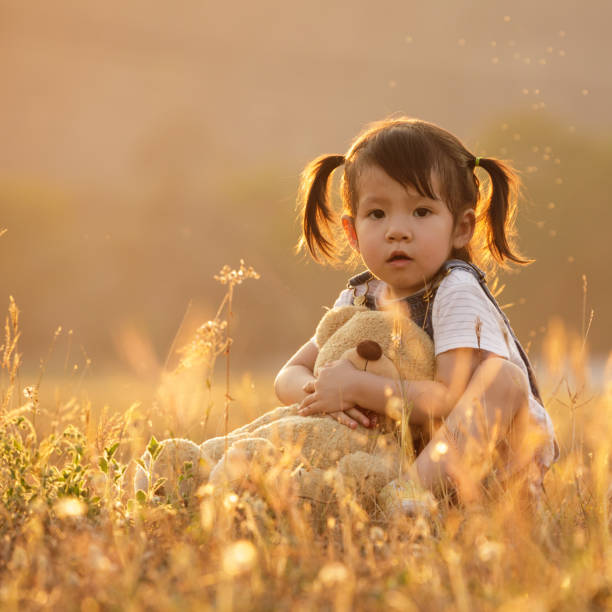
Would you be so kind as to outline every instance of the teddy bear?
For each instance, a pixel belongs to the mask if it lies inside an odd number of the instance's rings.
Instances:
[[[160,478],[166,479],[156,493],[163,495],[177,495],[185,500],[191,499],[202,484],[209,483],[218,490],[233,490],[239,492],[263,485],[270,486],[289,475],[292,489],[299,499],[324,509],[334,504],[340,482],[342,489],[351,491],[365,512],[370,513],[376,509],[376,495],[398,474],[404,452],[396,423],[402,419],[401,401],[390,402],[388,416],[375,428],[358,427],[353,430],[337,422],[329,416],[303,417],[297,414],[298,405],[278,407],[228,434],[207,440],[199,446],[189,440],[175,438],[162,441],[154,456],[147,450],[138,464],[134,481],[135,490],[146,490]],[[434,378],[433,344],[429,336],[406,316],[391,311],[374,311],[358,306],[342,306],[328,311],[318,324],[315,336],[319,351],[313,371],[316,377],[322,367],[336,359],[348,359],[356,368],[396,380],[425,380]],[[413,428],[411,440],[417,451],[426,443],[431,434],[429,430]]]

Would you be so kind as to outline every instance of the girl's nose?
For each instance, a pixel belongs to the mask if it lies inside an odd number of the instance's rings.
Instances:
[[[412,232],[408,224],[404,222],[404,223],[395,222],[389,226],[386,234],[387,239],[393,241],[410,241],[412,238]]]

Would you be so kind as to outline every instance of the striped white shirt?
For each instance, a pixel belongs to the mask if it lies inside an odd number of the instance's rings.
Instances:
[[[472,348],[490,352],[508,360],[520,368],[528,378],[527,370],[508,328],[497,310],[485,294],[474,275],[465,270],[455,269],[442,280],[437,290],[432,307],[432,318],[434,350],[436,356],[447,351],[460,348]],[[547,469],[558,457],[558,448],[556,444],[552,422],[547,412],[530,391],[529,403],[532,416],[542,429],[546,432],[549,443],[544,444],[538,453],[541,464]],[[376,299],[377,304],[382,307],[391,302],[385,298],[386,286],[384,282],[375,279],[369,282],[369,291]],[[353,289],[343,290],[335,303],[334,307],[352,304],[354,298]],[[355,294],[360,295],[365,292],[365,286],[358,286]]]

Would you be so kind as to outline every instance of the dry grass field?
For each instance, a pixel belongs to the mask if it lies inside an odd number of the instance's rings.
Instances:
[[[0,611],[51,610],[94,612],[101,610],[340,610],[563,611],[612,609],[611,483],[612,409],[612,292],[609,280],[612,174],[612,74],[610,70],[612,1],[516,0],[509,2],[308,2],[209,3],[200,1],[0,2],[0,81],[3,85],[0,118],[0,565]],[[280,364],[309,334],[352,272],[322,269],[293,254],[296,239],[295,200],[300,173],[308,161],[325,152],[342,152],[366,123],[393,115],[418,116],[455,132],[476,155],[512,160],[525,183],[517,229],[522,249],[538,263],[499,280],[508,283],[502,302],[535,364],[545,404],[556,430],[562,456],[546,475],[544,495],[528,509],[513,490],[468,507],[441,500],[436,516],[389,521],[376,510],[369,515],[345,489],[327,510],[261,478],[244,494],[203,485],[185,499],[163,496],[159,480],[136,492],[133,482],[143,452],[165,438],[185,437],[199,444],[241,426],[277,406],[272,383]],[[262,275],[260,282],[248,267],[221,270],[217,284],[210,279],[222,263],[244,256]],[[193,483],[193,466],[183,465],[182,483]]]
[[[156,388],[120,379],[98,381],[80,373],[62,380],[41,378],[26,386],[20,376],[18,306],[11,302],[4,331],[0,425],[0,607],[5,610],[188,610],[192,609],[367,610],[598,610],[612,607],[612,556],[608,494],[612,399],[609,359],[603,379],[593,382],[586,342],[567,333],[561,325],[552,325],[545,340],[540,372],[545,388],[545,402],[555,423],[563,456],[547,475],[542,503],[527,513],[511,492],[470,508],[442,504],[435,522],[419,518],[390,523],[358,511],[350,498],[342,497],[333,515],[312,517],[316,510],[289,494],[275,498],[264,491],[238,496],[230,492],[217,495],[206,486],[185,503],[167,503],[151,491],[135,495],[132,484],[135,463],[151,437],[186,436],[198,442],[252,419],[274,405],[269,381],[237,376],[228,395],[225,381],[212,381],[213,362],[218,358],[217,380],[229,374],[223,337],[209,335],[232,321],[223,308],[182,353],[181,367],[165,376]],[[235,288],[229,277],[228,297]]]

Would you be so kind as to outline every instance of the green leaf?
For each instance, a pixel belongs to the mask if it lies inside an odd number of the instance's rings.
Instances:
[[[160,477],[153,485],[152,488],[152,492],[155,493],[164,485],[167,480],[168,479],[164,477]]]
[[[105,458],[100,456],[99,461],[99,467],[102,472],[106,474],[108,473],[108,464]]]
[[[125,465],[117,469],[113,478],[113,482],[116,483],[122,478],[127,468],[127,465]]]
[[[147,497],[145,492],[143,490],[139,489],[136,493],[136,499],[139,504],[144,505],[146,502]]]
[[[119,446],[119,442],[115,442],[112,446],[106,449],[105,450],[105,455],[107,459],[111,459],[117,450],[118,446]]]
[[[147,449],[151,455],[153,459],[156,459],[158,455],[161,450],[160,444],[159,443],[154,436],[151,436],[151,438],[147,447]]]
[[[180,483],[184,480],[188,479],[193,478],[193,474],[192,470],[193,466],[193,462],[189,461],[185,461],[187,462],[184,462],[182,472],[178,478],[178,482]]]

